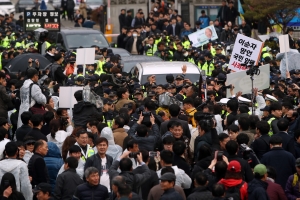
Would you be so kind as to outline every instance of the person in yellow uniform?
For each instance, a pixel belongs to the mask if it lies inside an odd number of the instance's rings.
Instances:
[[[210,76],[212,75],[212,71],[215,69],[212,57],[212,54],[210,52],[206,52],[208,53],[205,53],[204,58],[205,58],[205,62],[203,66],[202,65],[201,70],[204,70],[206,75],[206,76]]]

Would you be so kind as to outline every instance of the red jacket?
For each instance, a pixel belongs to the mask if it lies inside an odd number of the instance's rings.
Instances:
[[[222,179],[218,182],[223,185],[224,185],[226,189],[229,187],[233,187],[238,185],[242,183],[243,180],[241,178],[240,180],[234,179]],[[247,200],[248,198],[248,186],[246,182],[244,182],[244,183],[240,189],[240,194],[241,200]]]
[[[284,191],[281,186],[282,185],[280,185],[269,180],[266,180],[267,184],[268,182],[267,193],[268,195],[271,200],[287,200],[287,198]]]

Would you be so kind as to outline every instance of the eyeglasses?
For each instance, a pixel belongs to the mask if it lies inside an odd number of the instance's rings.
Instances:
[[[36,144],[33,142],[31,143],[27,143],[26,145],[30,146]]]

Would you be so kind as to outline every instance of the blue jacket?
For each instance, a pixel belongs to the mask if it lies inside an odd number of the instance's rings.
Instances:
[[[93,186],[89,185],[89,183],[84,183],[78,186],[77,185],[76,191],[73,197],[73,200],[104,200],[108,198],[108,190],[105,186],[101,185]]]
[[[59,171],[61,167],[64,163],[62,159],[60,151],[56,144],[52,142],[48,142],[48,152],[46,156],[44,158],[48,172],[50,180],[50,184],[52,185],[52,191],[54,191],[57,176]]]
[[[266,191],[267,187],[268,187],[268,183],[264,181],[255,178],[250,182],[248,184],[248,199],[251,200],[269,200],[269,197]]]
[[[85,20],[85,21],[82,26],[83,27],[89,28],[93,28],[93,27],[95,24],[96,23],[90,20]]]
[[[200,16],[198,21],[201,22],[200,28],[202,29],[208,27],[210,22],[210,17],[206,15],[204,16]]]
[[[183,36],[187,36],[192,33],[193,33],[193,30],[191,29],[188,31],[184,29],[185,30],[182,30],[181,34],[181,38],[185,37]]]
[[[266,153],[262,156],[261,163],[267,166],[271,166],[274,167],[277,173],[276,183],[280,184],[284,189],[286,184],[286,183],[290,175],[295,173],[296,172],[295,165],[295,159],[293,155],[289,152],[285,151],[282,147],[273,147],[270,151]]]

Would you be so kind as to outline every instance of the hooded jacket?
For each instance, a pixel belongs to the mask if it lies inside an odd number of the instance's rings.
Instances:
[[[20,96],[21,102],[18,119],[18,123],[17,128],[21,127],[22,123],[21,118],[21,114],[26,111],[28,111],[30,107],[31,107],[36,104],[34,103],[42,104],[46,104],[46,97],[42,92],[39,86],[35,84],[32,85],[31,94],[31,105],[29,105],[29,96],[30,84],[34,82],[30,79],[27,79],[23,84],[23,85],[20,90]]]
[[[89,102],[79,101],[78,103],[74,105],[73,112],[73,119],[75,127],[81,126],[84,127],[86,126],[88,121],[93,114],[99,112],[95,106],[95,105]]]
[[[268,183],[264,181],[254,178],[250,183],[249,181],[248,188],[248,192],[249,196],[248,200],[269,200],[269,197],[266,191],[267,187],[268,187]]]
[[[103,137],[107,139],[108,141],[108,148],[106,154],[110,156],[115,160],[121,156],[123,150],[121,146],[115,144],[113,133],[111,129],[112,128],[106,127],[101,131],[101,137]],[[95,153],[97,153],[97,149],[95,146],[94,149]]]
[[[59,149],[56,144],[52,142],[48,142],[48,149],[49,149],[47,154],[44,158],[48,172],[50,180],[50,184],[52,185],[52,191],[54,191],[56,180],[58,172],[63,164],[64,164],[62,159],[61,156]]]
[[[3,175],[7,172],[9,172],[13,174],[16,180],[17,191],[21,192],[24,196],[26,200],[32,200],[33,196],[31,183],[30,183],[28,171],[26,163],[20,160],[14,159],[5,159],[1,161],[0,162],[0,180],[2,179]]]
[[[226,187],[224,188],[227,189],[229,187],[233,187],[237,186],[242,183],[243,180],[242,179],[236,180],[238,179],[222,179],[218,182]],[[240,190],[240,194],[241,200],[247,200],[248,198],[248,186],[246,182],[243,182],[245,183],[241,186]]]

